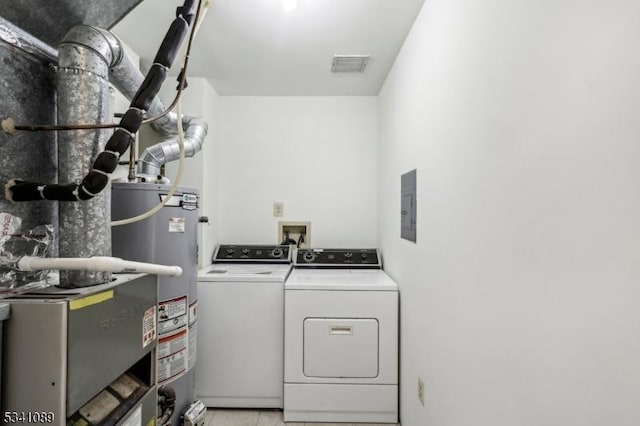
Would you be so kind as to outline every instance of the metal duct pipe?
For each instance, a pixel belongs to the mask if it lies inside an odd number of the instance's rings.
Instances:
[[[113,56],[118,58],[111,67],[109,76],[112,83],[127,99],[132,99],[135,95],[143,81],[144,77],[138,68],[127,56],[120,42],[113,34],[100,29],[112,48]],[[147,148],[140,158],[138,166],[138,173],[143,175],[156,176],[160,173],[160,166],[179,159],[179,148],[177,138],[173,137]],[[182,124],[184,129],[185,157],[191,157],[200,151],[207,135],[208,127],[207,123],[201,118],[189,116],[182,116]],[[163,135],[170,136],[177,135],[177,114],[171,112],[151,123],[152,128]],[[164,111],[165,107],[160,99],[156,96],[152,101],[147,114],[149,116],[156,116]]]
[[[3,118],[10,114],[18,122],[36,122],[55,123],[57,119],[56,115],[55,68],[51,65],[57,63],[57,50],[47,45],[26,32],[0,17],[0,85],[3,89],[0,102]],[[0,174],[4,178],[15,176],[27,176],[39,181],[49,182],[57,179],[57,153],[58,135],[53,132],[40,132],[36,134],[25,132],[19,132],[8,138],[4,135],[0,138]],[[58,229],[58,203],[14,203],[0,194],[0,211],[21,218],[23,229],[30,229],[43,224],[51,224]],[[57,246],[52,249],[57,256]]]
[[[108,80],[129,99],[133,99],[146,79],[125,53],[121,43],[112,33],[102,29],[82,25],[71,28],[59,46],[58,93],[58,120],[59,124],[74,123],[100,123],[110,121]],[[103,191],[94,198],[82,203],[61,203],[59,208],[60,222],[60,257],[71,257],[109,256],[111,252],[110,205],[110,191]],[[104,149],[106,142],[106,132],[87,130],[88,131],[61,132],[59,144],[59,181],[79,183],[91,168],[93,161]],[[183,117],[186,156],[192,156],[200,150],[207,132],[207,124],[201,119],[193,117]],[[110,279],[110,274],[105,272],[65,271],[61,273],[61,287],[81,287],[105,282]],[[150,148],[160,162],[150,158],[144,160],[145,170],[152,170],[157,176],[160,165],[179,158],[178,141],[174,138]],[[152,123],[154,129],[166,135],[175,135],[177,114],[170,113]],[[154,96],[147,111],[151,117],[162,112],[166,109],[158,97]]]
[[[171,24],[154,59],[154,63],[134,97],[127,111],[123,116],[116,129],[107,142],[104,150],[97,155],[91,168],[80,183],[46,184],[15,179],[9,180],[5,186],[5,197],[10,201],[16,202],[41,200],[77,201],[90,200],[105,189],[109,182],[110,176],[117,169],[119,157],[129,148],[134,135],[139,129],[143,121],[143,116],[158,93],[177,54],[180,46],[197,14],[196,5],[201,0],[185,0],[184,5],[176,9],[176,17]],[[105,57],[106,49],[85,54],[88,57],[94,56]],[[85,70],[83,61],[77,61],[81,71]],[[96,65],[96,71],[102,71],[102,66]],[[99,46],[104,48],[104,39]],[[191,45],[193,31],[189,39]],[[94,66],[88,66],[89,70]],[[93,30],[98,34],[101,32]],[[185,83],[183,78],[181,84]]]
[[[103,123],[112,121],[109,115],[109,68],[114,60],[113,51],[103,32],[89,26],[76,26],[69,31],[61,43],[58,50],[57,97],[58,124],[88,123]],[[92,199],[81,203],[59,203],[59,256],[64,257],[111,256],[110,201],[110,191],[104,191]],[[59,133],[58,154],[59,181],[79,183],[89,171],[94,160],[105,147],[108,133],[98,130],[77,130]],[[69,288],[89,286],[110,281],[111,272],[77,271],[60,271],[60,286]]]
[[[164,164],[179,159],[180,155],[180,151],[177,136],[147,148],[138,160],[138,174],[156,176],[160,173],[160,167]],[[182,121],[185,129],[184,136],[184,141],[185,157],[191,157],[201,150],[204,141],[207,134],[208,126],[204,119],[193,117],[183,116]]]

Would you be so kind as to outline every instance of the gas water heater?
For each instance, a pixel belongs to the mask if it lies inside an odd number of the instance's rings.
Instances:
[[[146,219],[129,224],[112,228],[113,255],[131,260],[172,264],[182,267],[184,273],[179,277],[159,277],[157,314],[158,328],[157,367],[157,381],[160,391],[163,387],[171,387],[176,395],[175,409],[171,419],[171,425],[178,425],[181,416],[194,399],[196,350],[197,304],[196,282],[197,278],[197,256],[198,192],[192,188],[180,187],[158,213]],[[166,185],[143,183],[112,183],[112,220],[121,220],[144,213],[165,200],[170,188]]]

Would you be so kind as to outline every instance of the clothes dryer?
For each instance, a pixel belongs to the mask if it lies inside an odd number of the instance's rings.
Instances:
[[[214,264],[201,270],[198,277],[199,311],[198,368],[196,374],[196,397],[209,407],[283,408],[283,323],[284,283],[291,269],[291,255],[289,246],[225,245],[216,248],[213,259]]]
[[[285,353],[284,420],[298,422],[345,422],[398,423],[398,287],[382,270],[379,254],[375,249],[313,249],[298,251],[295,258],[295,267],[285,284]]]

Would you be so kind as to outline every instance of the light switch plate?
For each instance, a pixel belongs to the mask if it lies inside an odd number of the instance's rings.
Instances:
[[[283,217],[284,215],[284,203],[280,202],[274,202],[273,205],[273,216],[276,217]]]

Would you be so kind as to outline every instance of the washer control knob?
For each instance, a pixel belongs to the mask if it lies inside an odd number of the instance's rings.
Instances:
[[[271,251],[271,256],[274,257],[278,258],[282,256],[283,252],[282,249],[276,248]]]
[[[232,248],[228,248],[227,250],[226,248],[226,253],[229,255],[233,254],[236,251]]]
[[[367,253],[362,253],[361,256],[362,259],[367,259],[368,255]]]
[[[251,250],[244,248],[246,249],[242,249],[242,254],[244,255],[248,255],[250,251]]]
[[[314,253],[310,252],[305,252],[303,256],[303,259],[308,262],[309,262],[313,261],[316,257],[316,255]]]
[[[351,259],[353,257],[353,253],[349,252],[345,252],[347,253],[344,253],[344,257],[347,259]]]

